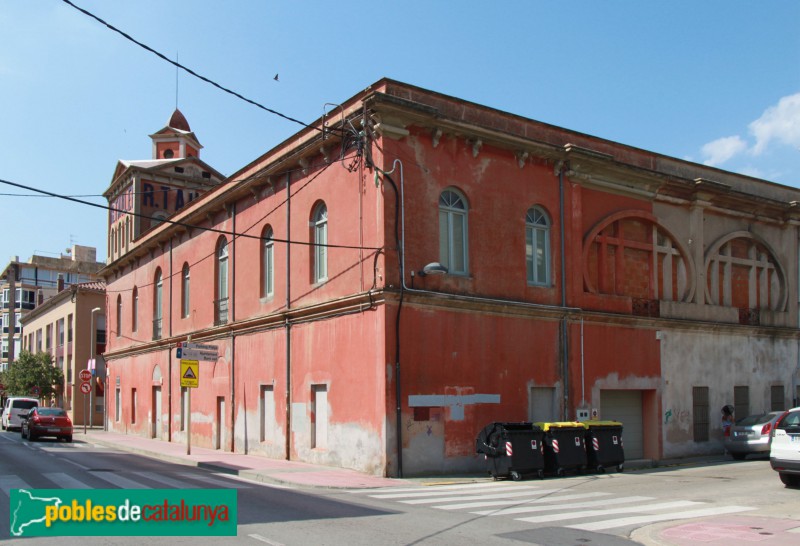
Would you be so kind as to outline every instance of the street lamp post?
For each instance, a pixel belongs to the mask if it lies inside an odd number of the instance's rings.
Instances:
[[[98,307],[91,309],[91,330],[90,361],[93,367],[90,392],[88,397],[89,405],[89,410],[88,414],[93,426],[93,394],[95,387],[94,383],[96,368],[95,361],[96,340],[95,313],[100,312],[102,309]],[[86,434],[87,411],[84,411],[84,433]],[[84,409],[86,409],[86,396],[84,396]]]

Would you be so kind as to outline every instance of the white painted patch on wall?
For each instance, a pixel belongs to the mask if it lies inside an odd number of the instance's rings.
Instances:
[[[410,407],[450,407],[450,420],[458,421],[464,420],[464,406],[476,404],[500,404],[501,400],[500,394],[480,394],[458,395],[442,394],[444,395],[409,395],[408,402]]]

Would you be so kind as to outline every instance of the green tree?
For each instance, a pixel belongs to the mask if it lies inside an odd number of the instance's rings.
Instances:
[[[34,354],[23,350],[15,361],[9,365],[8,370],[4,371],[2,381],[6,388],[6,396],[31,396],[35,386],[40,390],[38,397],[48,399],[55,391],[58,385],[63,384],[63,373],[61,369],[54,366],[51,355],[44,352]]]

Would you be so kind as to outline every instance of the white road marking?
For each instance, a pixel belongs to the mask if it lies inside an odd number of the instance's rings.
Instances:
[[[400,493],[396,492],[379,494],[371,494],[370,497],[378,499],[391,499],[402,498],[425,497],[444,496],[460,493],[458,492],[454,493],[437,488],[434,490],[427,490],[423,491],[417,490],[413,492]],[[512,485],[490,489],[491,492],[508,491],[525,491],[529,494],[541,490],[535,487],[521,487]],[[466,493],[476,493],[467,490]]]
[[[17,476],[15,475],[4,475],[0,477],[0,488],[6,495],[10,495],[10,489],[33,489],[31,486]]]
[[[282,543],[276,542],[257,534],[248,534],[249,537],[254,539],[268,544],[272,546],[284,546]]]
[[[104,472],[90,472],[93,476],[117,486],[122,489],[153,489],[148,486],[127,478],[113,472],[102,471]]]
[[[45,473],[44,476],[49,480],[53,482],[61,488],[66,489],[90,489],[90,486],[65,473]]]
[[[539,492],[547,495],[545,496],[533,497],[529,499],[519,498],[508,500],[497,500],[483,501],[435,506],[433,508],[448,510],[457,510],[495,506],[499,506],[541,503],[554,503],[568,500],[590,498],[610,495],[610,493],[601,492],[597,492],[563,495],[550,495],[551,492],[560,490],[543,490]],[[492,515],[502,510],[488,510],[481,512],[473,512],[477,514]]]
[[[649,515],[622,518],[567,526],[569,528],[590,531],[602,530],[631,525],[647,524],[664,521],[695,518],[735,513],[753,510],[756,508],[743,506],[723,506],[721,507],[713,507],[681,512],[672,512],[667,514]]]
[[[530,523],[539,523],[561,521],[566,520],[627,513],[645,513],[650,511],[686,507],[700,505],[705,503],[693,501],[673,501],[669,502],[659,503],[648,505],[638,505],[630,507],[621,507],[605,510],[583,510],[575,512],[568,512],[539,516],[520,518],[514,518],[518,521],[522,521]]]

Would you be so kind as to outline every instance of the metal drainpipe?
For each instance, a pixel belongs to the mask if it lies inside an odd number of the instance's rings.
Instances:
[[[232,239],[231,277],[230,318],[229,322],[235,322],[236,318],[235,312],[236,280],[236,260],[237,256],[236,249],[236,202],[232,203],[232,230],[233,234]],[[234,453],[235,440],[234,436],[235,408],[235,335],[231,331],[231,343],[230,380],[230,452]]]
[[[565,164],[562,162],[559,167],[559,215],[560,257],[561,307],[566,309],[566,274],[565,241],[564,182],[564,176]],[[565,314],[560,321],[562,349],[561,353],[562,359],[563,389],[564,387],[563,399],[564,403],[562,411],[562,417],[566,422],[569,408],[569,352],[567,318]]]
[[[291,307],[291,247],[287,242],[286,249],[286,306],[285,337],[286,389],[285,398],[286,408],[285,407],[286,416],[285,460],[291,460],[291,420],[292,416],[291,409],[291,325],[288,313]],[[287,212],[286,221],[286,240],[291,241],[291,193],[290,189],[291,173],[287,171],[286,176],[286,187],[287,191],[286,208]]]
[[[168,344],[168,415],[167,432],[168,442],[172,442],[172,378],[173,356],[171,344]],[[173,244],[174,238],[170,236],[169,263],[169,277],[170,281],[169,286],[169,337],[172,338],[173,296]],[[108,391],[104,394],[108,398]]]

